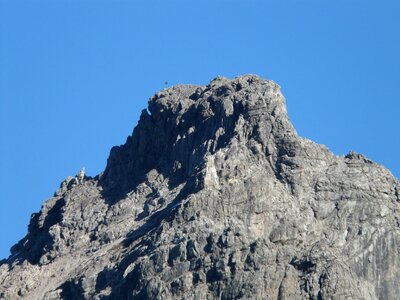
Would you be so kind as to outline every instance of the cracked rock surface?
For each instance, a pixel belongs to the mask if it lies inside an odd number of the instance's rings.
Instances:
[[[218,77],[205,86],[179,85],[164,90],[150,98],[148,109],[143,111],[138,124],[124,145],[112,148],[105,171],[93,178],[82,175],[67,178],[56,192],[31,219],[26,236],[12,248],[12,256],[0,262],[0,299],[281,299],[397,299],[400,294],[400,182],[383,167],[354,152],[339,158],[326,148],[298,135],[288,119],[284,97],[276,83],[252,75],[231,79]]]

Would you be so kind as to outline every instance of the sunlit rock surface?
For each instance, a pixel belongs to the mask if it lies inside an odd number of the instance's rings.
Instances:
[[[12,255],[0,263],[0,299],[398,299],[400,292],[399,182],[383,167],[354,152],[338,158],[325,147],[298,136],[287,116],[285,100],[277,83],[251,75],[231,79],[217,77],[207,86],[179,85],[161,91],[150,99],[148,110],[143,110],[139,123],[124,145],[112,148],[105,172],[91,179],[81,172],[77,177],[68,177],[56,193],[43,206],[39,213],[33,214],[26,237],[12,248]]]

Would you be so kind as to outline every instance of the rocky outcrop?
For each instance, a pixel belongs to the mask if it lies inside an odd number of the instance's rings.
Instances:
[[[124,145],[112,148],[105,172],[93,178],[82,175],[64,181],[58,191],[43,206],[39,213],[33,214],[26,237],[12,248],[12,255],[0,264],[0,299],[396,299],[400,293],[400,259],[399,200],[400,183],[383,167],[354,152],[342,157],[335,156],[325,147],[298,136],[288,119],[285,101],[277,84],[248,74],[232,80],[218,77],[207,86],[178,85],[159,92],[149,100],[148,110],[143,111],[137,126]]]

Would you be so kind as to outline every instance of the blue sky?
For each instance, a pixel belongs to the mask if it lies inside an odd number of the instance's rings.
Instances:
[[[90,176],[103,171],[110,147],[123,143],[137,122],[140,111],[147,106],[148,97],[164,87],[167,80],[170,85],[181,83],[205,84],[218,75],[229,77],[252,73],[280,83],[287,100],[289,116],[300,134],[326,146],[339,156],[355,150],[382,164],[400,178],[399,154],[400,150],[399,127],[400,47],[400,1],[359,1],[283,0],[143,1],[60,0],[42,1],[0,0],[0,240],[0,258],[8,256],[9,248],[26,234],[31,213],[38,211],[42,203],[51,196],[65,177],[76,174],[83,165]]]

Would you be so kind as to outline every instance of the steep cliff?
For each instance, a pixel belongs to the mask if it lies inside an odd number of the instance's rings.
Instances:
[[[400,183],[383,167],[354,152],[342,157],[335,156],[325,147],[298,136],[287,116],[285,101],[277,84],[248,74],[232,80],[218,77],[207,86],[178,85],[159,92],[149,100],[148,110],[143,111],[138,124],[124,145],[112,149],[104,173],[92,178],[83,175],[67,178],[53,197],[46,202],[39,213],[33,214],[26,237],[12,248],[12,256],[0,263],[0,299],[332,299],[397,299],[400,292],[400,236],[399,219]]]

